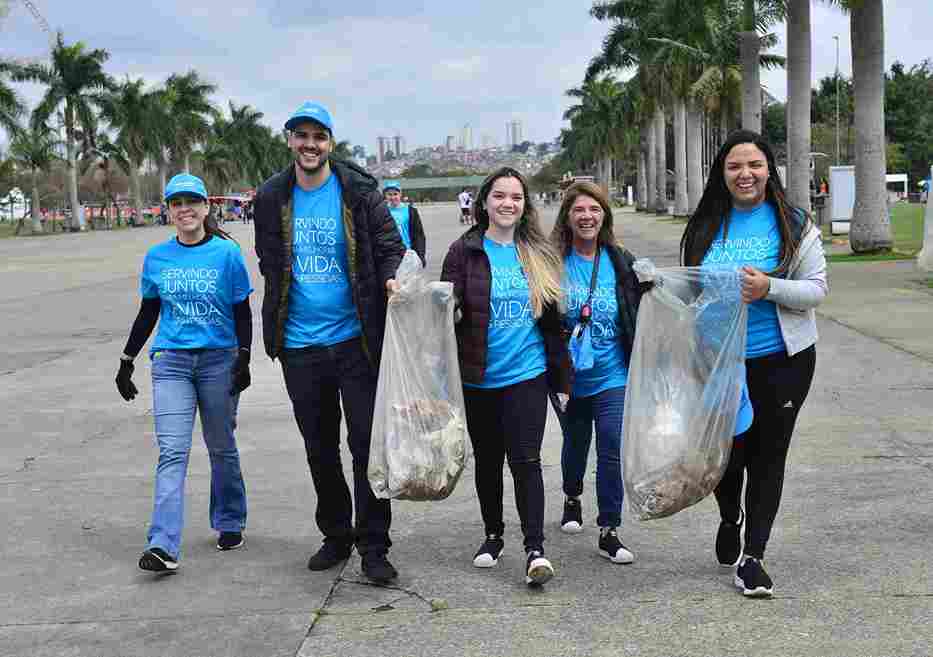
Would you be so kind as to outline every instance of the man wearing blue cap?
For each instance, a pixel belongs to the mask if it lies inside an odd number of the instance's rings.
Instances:
[[[383,184],[383,194],[386,200],[388,208],[395,222],[405,247],[416,252],[424,265],[426,266],[426,238],[418,210],[411,204],[402,202],[401,185],[398,180],[385,180]]]
[[[334,145],[331,114],[318,103],[306,102],[285,123],[294,163],[262,184],[254,199],[256,247],[260,270],[266,281],[262,313],[266,354],[281,361],[285,382],[304,444],[317,497],[316,522],[324,538],[322,547],[308,560],[309,570],[328,570],[348,558],[354,542],[361,556],[364,574],[374,581],[387,582],[398,574],[387,558],[391,517],[389,501],[376,499],[369,484],[367,473],[377,378],[385,323],[387,295],[397,288],[394,276],[405,249],[374,177],[352,163],[329,159]],[[353,463],[356,524],[352,525],[353,505],[341,464],[339,445],[341,406],[346,417],[348,441]]]

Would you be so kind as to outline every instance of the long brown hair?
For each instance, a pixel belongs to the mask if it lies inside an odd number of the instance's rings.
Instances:
[[[739,144],[754,144],[765,156],[768,167],[768,177],[765,190],[765,202],[771,203],[776,212],[778,228],[781,238],[778,267],[769,274],[785,275],[799,248],[802,236],[799,226],[801,218],[805,226],[810,220],[809,215],[801,209],[793,206],[787,201],[785,191],[779,176],[773,151],[767,142],[760,134],[746,130],[737,130],[730,135],[720,149],[712,165],[706,186],[696,210],[687,223],[680,245],[682,263],[686,266],[699,266],[722,226],[725,238],[729,229],[729,216],[733,206],[732,196],[725,182],[725,160],[732,149]]]
[[[587,196],[593,198],[601,207],[603,211],[603,218],[601,227],[597,237],[597,245],[602,246],[623,246],[614,233],[612,210],[607,197],[600,186],[588,181],[575,182],[566,190],[550,238],[551,242],[560,255],[564,257],[569,255],[572,247],[573,237],[569,222],[570,211],[573,205],[580,196]]]
[[[485,206],[486,199],[496,181],[502,177],[516,178],[521,184],[524,196],[524,209],[515,231],[515,243],[519,258],[529,285],[529,291],[532,309],[535,318],[540,318],[547,304],[560,305],[562,294],[560,277],[561,267],[561,259],[548,240],[540,226],[539,217],[531,198],[526,180],[518,171],[510,167],[501,167],[486,178],[479,188],[476,200],[473,205],[473,214],[478,227],[485,233],[489,226],[489,216]]]
[[[238,244],[238,242],[232,235],[221,228],[213,214],[213,206],[208,199],[207,201],[208,207],[208,214],[204,221],[204,227],[206,234],[218,237],[218,238],[232,241]]]

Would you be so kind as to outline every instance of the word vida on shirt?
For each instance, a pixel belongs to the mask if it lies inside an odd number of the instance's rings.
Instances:
[[[220,272],[217,268],[168,268],[161,271],[159,291],[161,297],[168,301],[174,321],[179,325],[187,324],[218,325],[224,321],[223,313],[208,299],[204,299],[203,294],[216,294]]]
[[[532,326],[535,322],[528,294],[528,284],[520,265],[513,267],[501,267],[492,265],[492,283],[495,300],[491,301],[491,310],[490,327],[498,329],[506,329]]]
[[[295,255],[295,280],[302,283],[335,283],[344,281],[346,277],[337,250],[337,232],[341,227],[335,217],[296,217],[294,221],[295,231],[294,249]]]

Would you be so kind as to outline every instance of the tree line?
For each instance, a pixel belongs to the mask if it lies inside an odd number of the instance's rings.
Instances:
[[[605,186],[628,175],[634,182],[639,209],[668,212],[668,188],[672,186],[674,215],[687,217],[696,208],[712,159],[730,131],[740,127],[762,133],[762,108],[769,100],[760,85],[761,68],[787,67],[788,101],[783,110],[788,199],[798,207],[810,210],[810,164],[814,135],[822,139],[826,124],[826,82],[812,91],[811,0],[617,0],[593,2],[589,15],[610,25],[600,52],[591,60],[581,85],[566,92],[576,103],[564,114],[571,126],[562,132],[563,155],[551,170],[587,169]],[[924,138],[921,128],[906,126],[899,112],[886,119],[885,92],[898,101],[902,112],[910,113],[911,94],[925,88],[929,97],[929,65],[907,71],[897,64],[886,79],[884,71],[884,21],[882,0],[825,1],[850,14],[854,77],[846,88],[853,137],[848,151],[856,167],[856,200],[850,233],[851,248],[858,253],[890,249],[892,241],[886,203],[886,127],[892,140],[894,156],[901,152],[914,174],[929,164],[929,124]],[[778,41],[771,29],[781,21],[787,24],[787,58],[768,53]],[[622,71],[635,71],[631,78],[621,83],[615,76]],[[668,170],[675,172],[670,186]],[[835,102],[835,79],[831,90]]]
[[[47,177],[58,162],[64,167],[67,198],[73,230],[85,228],[78,195],[78,176],[92,169],[110,203],[116,205],[114,180],[118,171],[128,177],[133,206],[140,218],[149,198],[143,193],[139,176],[146,166],[158,172],[160,193],[170,171],[191,171],[205,178],[210,189],[227,190],[234,186],[253,187],[292,161],[284,134],[261,123],[263,113],[247,104],[239,105],[230,100],[227,108],[219,108],[210,101],[217,88],[195,71],[170,75],[161,85],[149,89],[142,79],[115,79],[104,70],[110,54],[104,49],[89,49],[83,42],[67,43],[59,32],[47,63],[24,64],[0,59],[0,125],[10,136],[9,159],[0,167],[9,177],[14,169],[29,173],[33,231],[41,231],[39,179]],[[38,105],[29,111],[11,84],[17,82],[37,82],[45,88]],[[350,156],[348,142],[337,144],[337,157]]]

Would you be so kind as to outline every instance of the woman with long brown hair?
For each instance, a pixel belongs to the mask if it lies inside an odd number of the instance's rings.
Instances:
[[[541,585],[554,575],[553,565],[544,557],[544,492],[540,453],[544,434],[549,390],[565,397],[570,393],[569,356],[560,335],[560,259],[542,231],[523,175],[508,166],[491,173],[480,187],[473,208],[475,224],[451,246],[443,265],[442,280],[453,283],[462,317],[456,328],[468,427],[474,450],[476,469],[475,481],[485,528],[485,540],[474,556],[473,564],[481,569],[496,566],[503,547],[503,462],[507,458],[513,477],[526,554],[525,577],[529,585]]]
[[[565,192],[551,238],[563,260],[563,284],[567,302],[565,329],[579,333],[589,330],[592,357],[576,363],[572,395],[564,411],[555,404],[563,434],[561,461],[565,499],[561,527],[565,533],[577,534],[583,531],[581,497],[589,450],[595,425],[597,458],[596,487],[599,529],[598,552],[613,563],[632,563],[635,555],[619,540],[618,531],[622,521],[623,485],[621,463],[621,448],[624,401],[638,309],[643,290],[631,268],[635,258],[619,241],[614,232],[612,210],[604,191],[592,182],[572,184]]]
[[[742,268],[742,298],[748,305],[746,380],[754,416],[751,426],[736,438],[726,471],[715,492],[721,518],[714,547],[720,565],[735,568],[734,583],[748,597],[771,597],[774,583],[763,567],[764,552],[781,500],[786,461],[797,416],[808,394],[814,372],[817,335],[815,309],[829,292],[820,230],[803,210],[791,206],[787,201],[770,146],[758,133],[736,130],[723,144],[714,162],[702,197],[681,239],[681,262],[687,266]],[[742,489],[747,474],[743,512]],[[744,549],[741,534],[744,523]]]

